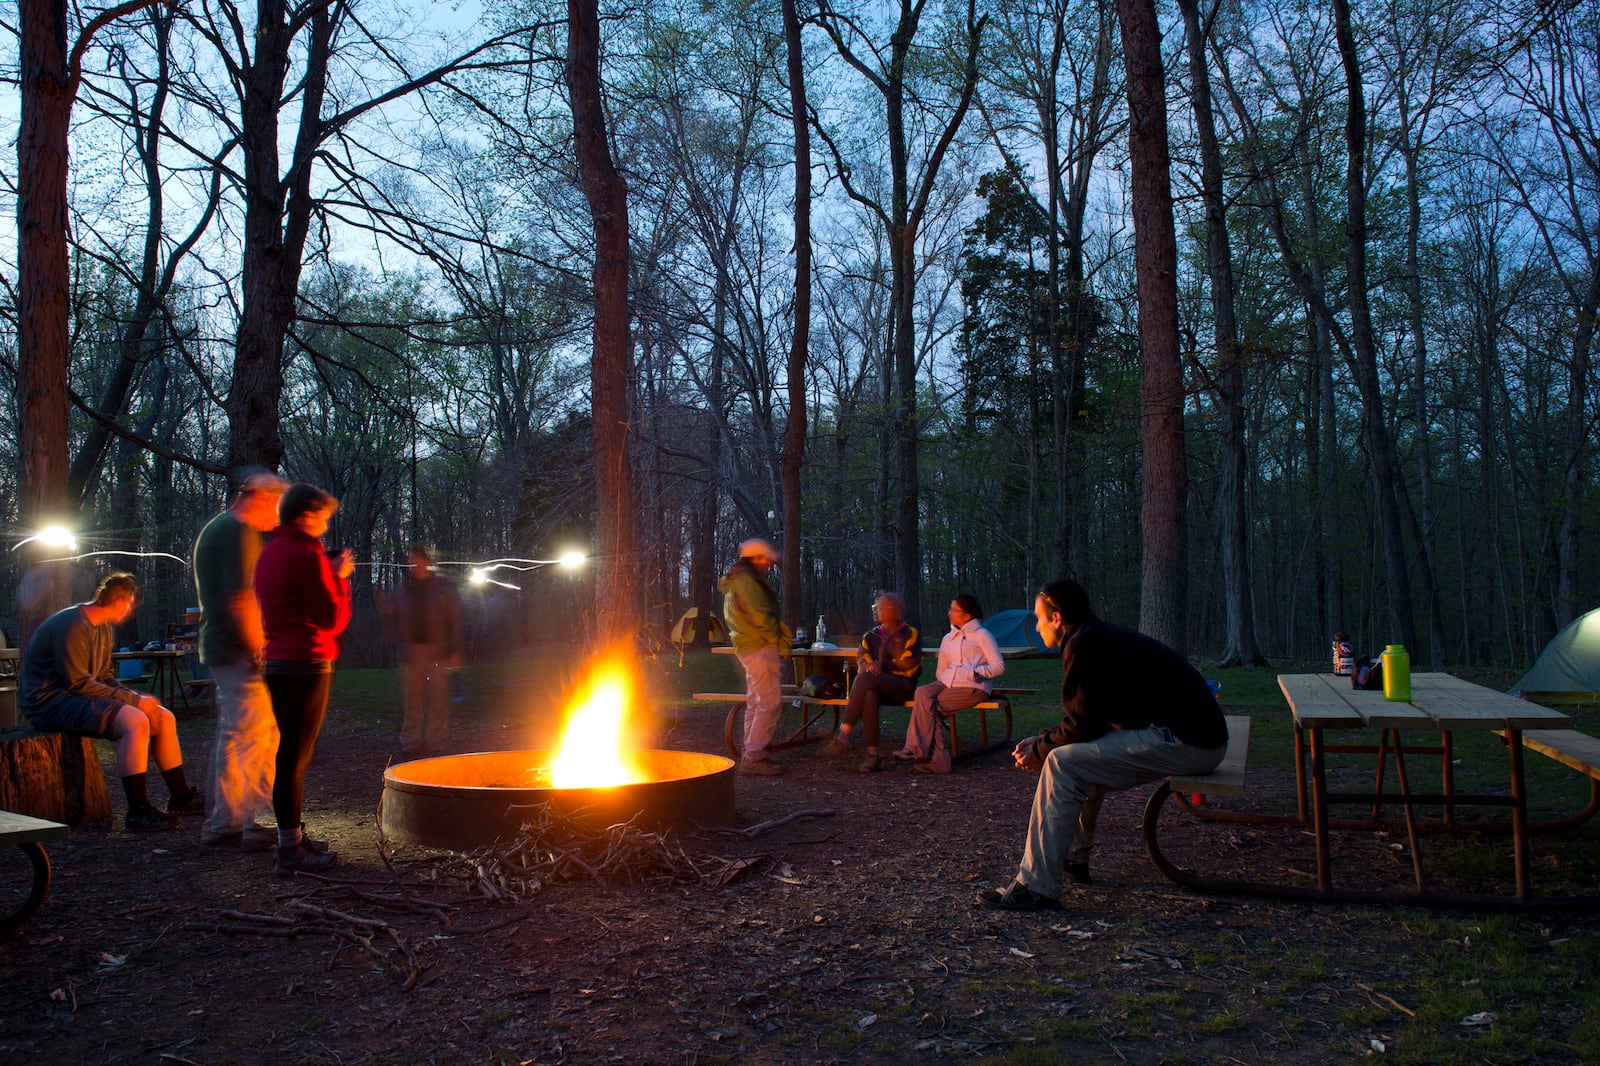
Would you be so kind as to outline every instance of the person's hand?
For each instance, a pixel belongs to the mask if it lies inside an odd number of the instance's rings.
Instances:
[[[152,694],[146,693],[139,696],[138,709],[148,717],[152,717],[165,709],[159,698]]]
[[[860,664],[859,669],[859,673],[866,674],[879,672],[879,667],[876,661],[868,660]]]
[[[1037,772],[1042,768],[1043,757],[1039,752],[1040,739],[1037,735],[1024,738],[1017,746],[1012,753],[1016,768],[1030,772]]]
[[[335,569],[338,576],[343,579],[348,579],[354,571],[354,560],[352,551],[346,547],[339,555],[336,562]]]

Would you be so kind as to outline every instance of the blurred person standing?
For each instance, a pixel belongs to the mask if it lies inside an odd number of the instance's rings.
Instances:
[[[230,506],[205,525],[194,544],[193,561],[196,589],[202,614],[199,632],[199,657],[211,672],[216,688],[217,722],[212,761],[208,771],[210,806],[200,834],[202,844],[235,845],[246,851],[263,851],[274,845],[274,831],[256,821],[260,811],[270,808],[279,735],[263,673],[264,630],[254,588],[254,574],[266,535],[277,523],[278,504],[290,483],[264,467],[245,467],[235,473],[236,494]]]
[[[448,717],[450,698],[450,671],[461,666],[463,649],[462,612],[459,596],[454,584],[438,575],[431,551],[418,545],[409,552],[409,571],[388,602],[388,614],[398,645],[403,697],[403,717],[400,738],[403,759],[444,752],[448,743]]]
[[[778,599],[766,577],[778,557],[777,549],[765,539],[751,538],[740,544],[739,558],[718,583],[724,595],[724,619],[730,640],[746,676],[747,691],[742,755],[738,773],[753,776],[781,775],[785,768],[768,758],[768,748],[778,721],[782,659],[789,657],[793,633],[782,620]]]
[[[299,870],[316,871],[332,866],[337,860],[326,844],[306,836],[303,823],[304,779],[325,717],[340,635],[349,623],[351,608],[349,577],[355,565],[348,549],[330,556],[320,543],[338,506],[337,499],[316,486],[297,482],[284,493],[278,508],[279,524],[261,553],[255,575],[255,588],[264,627],[264,675],[280,734],[272,796],[278,831],[273,873],[289,877]]]

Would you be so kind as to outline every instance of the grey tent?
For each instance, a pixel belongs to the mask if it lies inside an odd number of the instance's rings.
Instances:
[[[1600,607],[1579,617],[1565,627],[1551,640],[1528,673],[1512,687],[1511,693],[1547,705],[1600,705]]]

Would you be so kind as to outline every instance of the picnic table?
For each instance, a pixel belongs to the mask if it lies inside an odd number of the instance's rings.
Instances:
[[[1529,844],[1533,831],[1553,825],[1572,825],[1594,813],[1600,792],[1592,782],[1589,810],[1575,819],[1530,825],[1524,746],[1600,778],[1600,759],[1584,760],[1600,743],[1570,729],[1570,716],[1443,673],[1413,674],[1410,701],[1388,701],[1381,692],[1352,689],[1348,678],[1317,674],[1282,674],[1277,679],[1293,719],[1296,766],[1297,813],[1289,816],[1241,811],[1191,810],[1199,818],[1259,825],[1310,828],[1316,851],[1315,885],[1281,884],[1233,878],[1212,878],[1179,869],[1160,855],[1155,836],[1156,796],[1146,810],[1146,844],[1158,866],[1172,881],[1204,891],[1345,902],[1400,903],[1430,906],[1600,908],[1600,897],[1534,897],[1531,886]],[[1510,894],[1447,892],[1430,889],[1425,876],[1420,836],[1423,828],[1511,835],[1513,888]],[[1393,825],[1397,808],[1406,834],[1414,889],[1359,889],[1340,884],[1334,871],[1332,842],[1334,830],[1370,831]],[[1504,791],[1462,792],[1456,788],[1454,733],[1490,732],[1502,738],[1507,756]],[[1341,791],[1329,786],[1328,757],[1350,753],[1377,754],[1371,791]],[[1437,792],[1414,789],[1407,755],[1440,755],[1440,785]],[[1458,810],[1469,806],[1504,809],[1506,818],[1461,820]],[[1332,817],[1333,807],[1367,808],[1366,817]],[[1386,787],[1387,766],[1393,763],[1394,787]]]
[[[50,865],[42,841],[64,838],[68,835],[68,827],[60,823],[0,810],[0,845],[15,845],[24,853],[31,868],[31,882],[24,888],[14,890],[7,886],[0,886],[0,900],[19,900],[0,916],[0,941],[9,938],[42,904],[47,895],[50,879]]]
[[[1035,694],[1035,689],[998,686],[991,688],[991,699],[973,706],[978,718],[978,744],[963,744],[956,729],[954,715],[950,719],[953,756],[966,759],[1011,743],[1013,722],[1010,697]],[[782,702],[800,709],[798,728],[768,746],[779,749],[826,740],[838,729],[841,711],[848,699],[803,695],[793,686],[783,686]],[[810,675],[838,672],[842,677],[842,692],[847,695],[857,672],[859,640],[844,646],[796,646],[790,654],[795,679],[802,679]],[[725,725],[725,738],[730,751],[737,757],[742,734],[740,717],[746,696],[742,693],[705,693],[693,693],[695,701],[732,703]],[[1001,647],[1000,651],[1004,659],[1035,657],[1041,653],[1033,647]],[[1004,734],[991,739],[987,714],[991,709],[1004,714]],[[733,655],[736,651],[727,645],[713,648],[714,654]],[[938,646],[922,648],[923,657],[937,657]],[[824,721],[831,714],[831,728]]]
[[[185,681],[180,677],[179,664],[192,653],[179,649],[150,649],[112,652],[110,658],[114,661],[144,660],[153,664],[152,672],[148,677],[150,691],[168,708],[176,709],[180,704],[185,711],[196,710],[191,696],[197,697],[207,686],[196,681]]]

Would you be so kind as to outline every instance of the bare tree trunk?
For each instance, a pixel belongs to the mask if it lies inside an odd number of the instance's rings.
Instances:
[[[783,506],[783,615],[792,628],[799,626],[801,615],[801,484],[807,429],[806,406],[806,374],[811,307],[811,251],[810,226],[811,170],[808,109],[806,98],[800,27],[794,0],[783,0],[782,6],[794,143],[795,190],[794,204],[795,286],[793,331],[787,369],[788,415],[781,466]]]
[[[1246,484],[1245,397],[1244,352],[1238,336],[1232,259],[1227,230],[1221,153],[1216,134],[1206,54],[1206,32],[1202,29],[1197,0],[1178,0],[1186,34],[1192,98],[1201,158],[1201,193],[1205,212],[1207,257],[1218,362],[1219,400],[1223,413],[1221,492],[1221,544],[1223,561],[1226,644],[1218,665],[1265,665],[1265,660],[1257,646],[1253,611]]]
[[[594,343],[591,377],[596,496],[596,620],[602,644],[628,639],[637,626],[636,591],[631,582],[633,543],[633,488],[629,449],[629,392],[632,375],[628,310],[629,226],[625,185],[610,156],[601,92],[598,0],[569,0],[566,71],[579,167],[594,226],[596,246],[593,276],[595,294]]]
[[[1138,329],[1141,351],[1141,422],[1143,495],[1141,526],[1143,549],[1140,628],[1183,654],[1187,651],[1186,474],[1183,434],[1183,384],[1179,349],[1176,276],[1177,259],[1159,25],[1154,0],[1118,0],[1130,114],[1131,209],[1135,233],[1135,262],[1138,287]]]
[[[18,279],[17,302],[18,338],[17,402],[19,443],[19,516],[26,530],[65,518],[67,499],[69,286],[67,244],[68,130],[73,93],[68,72],[65,4],[59,0],[19,0],[21,121],[18,137]],[[64,563],[31,569],[23,581],[19,612],[20,641],[23,648],[41,620],[64,605],[68,596]]]
[[[1346,247],[1354,372],[1363,403],[1366,433],[1374,474],[1383,553],[1388,584],[1391,627],[1406,646],[1417,646],[1410,580],[1402,534],[1399,494],[1402,490],[1394,448],[1385,419],[1383,401],[1378,378],[1376,345],[1369,304],[1366,263],[1366,193],[1365,180],[1366,112],[1359,57],[1356,49],[1348,0],[1333,0],[1336,36],[1345,72],[1348,102],[1345,133],[1348,153]]]

